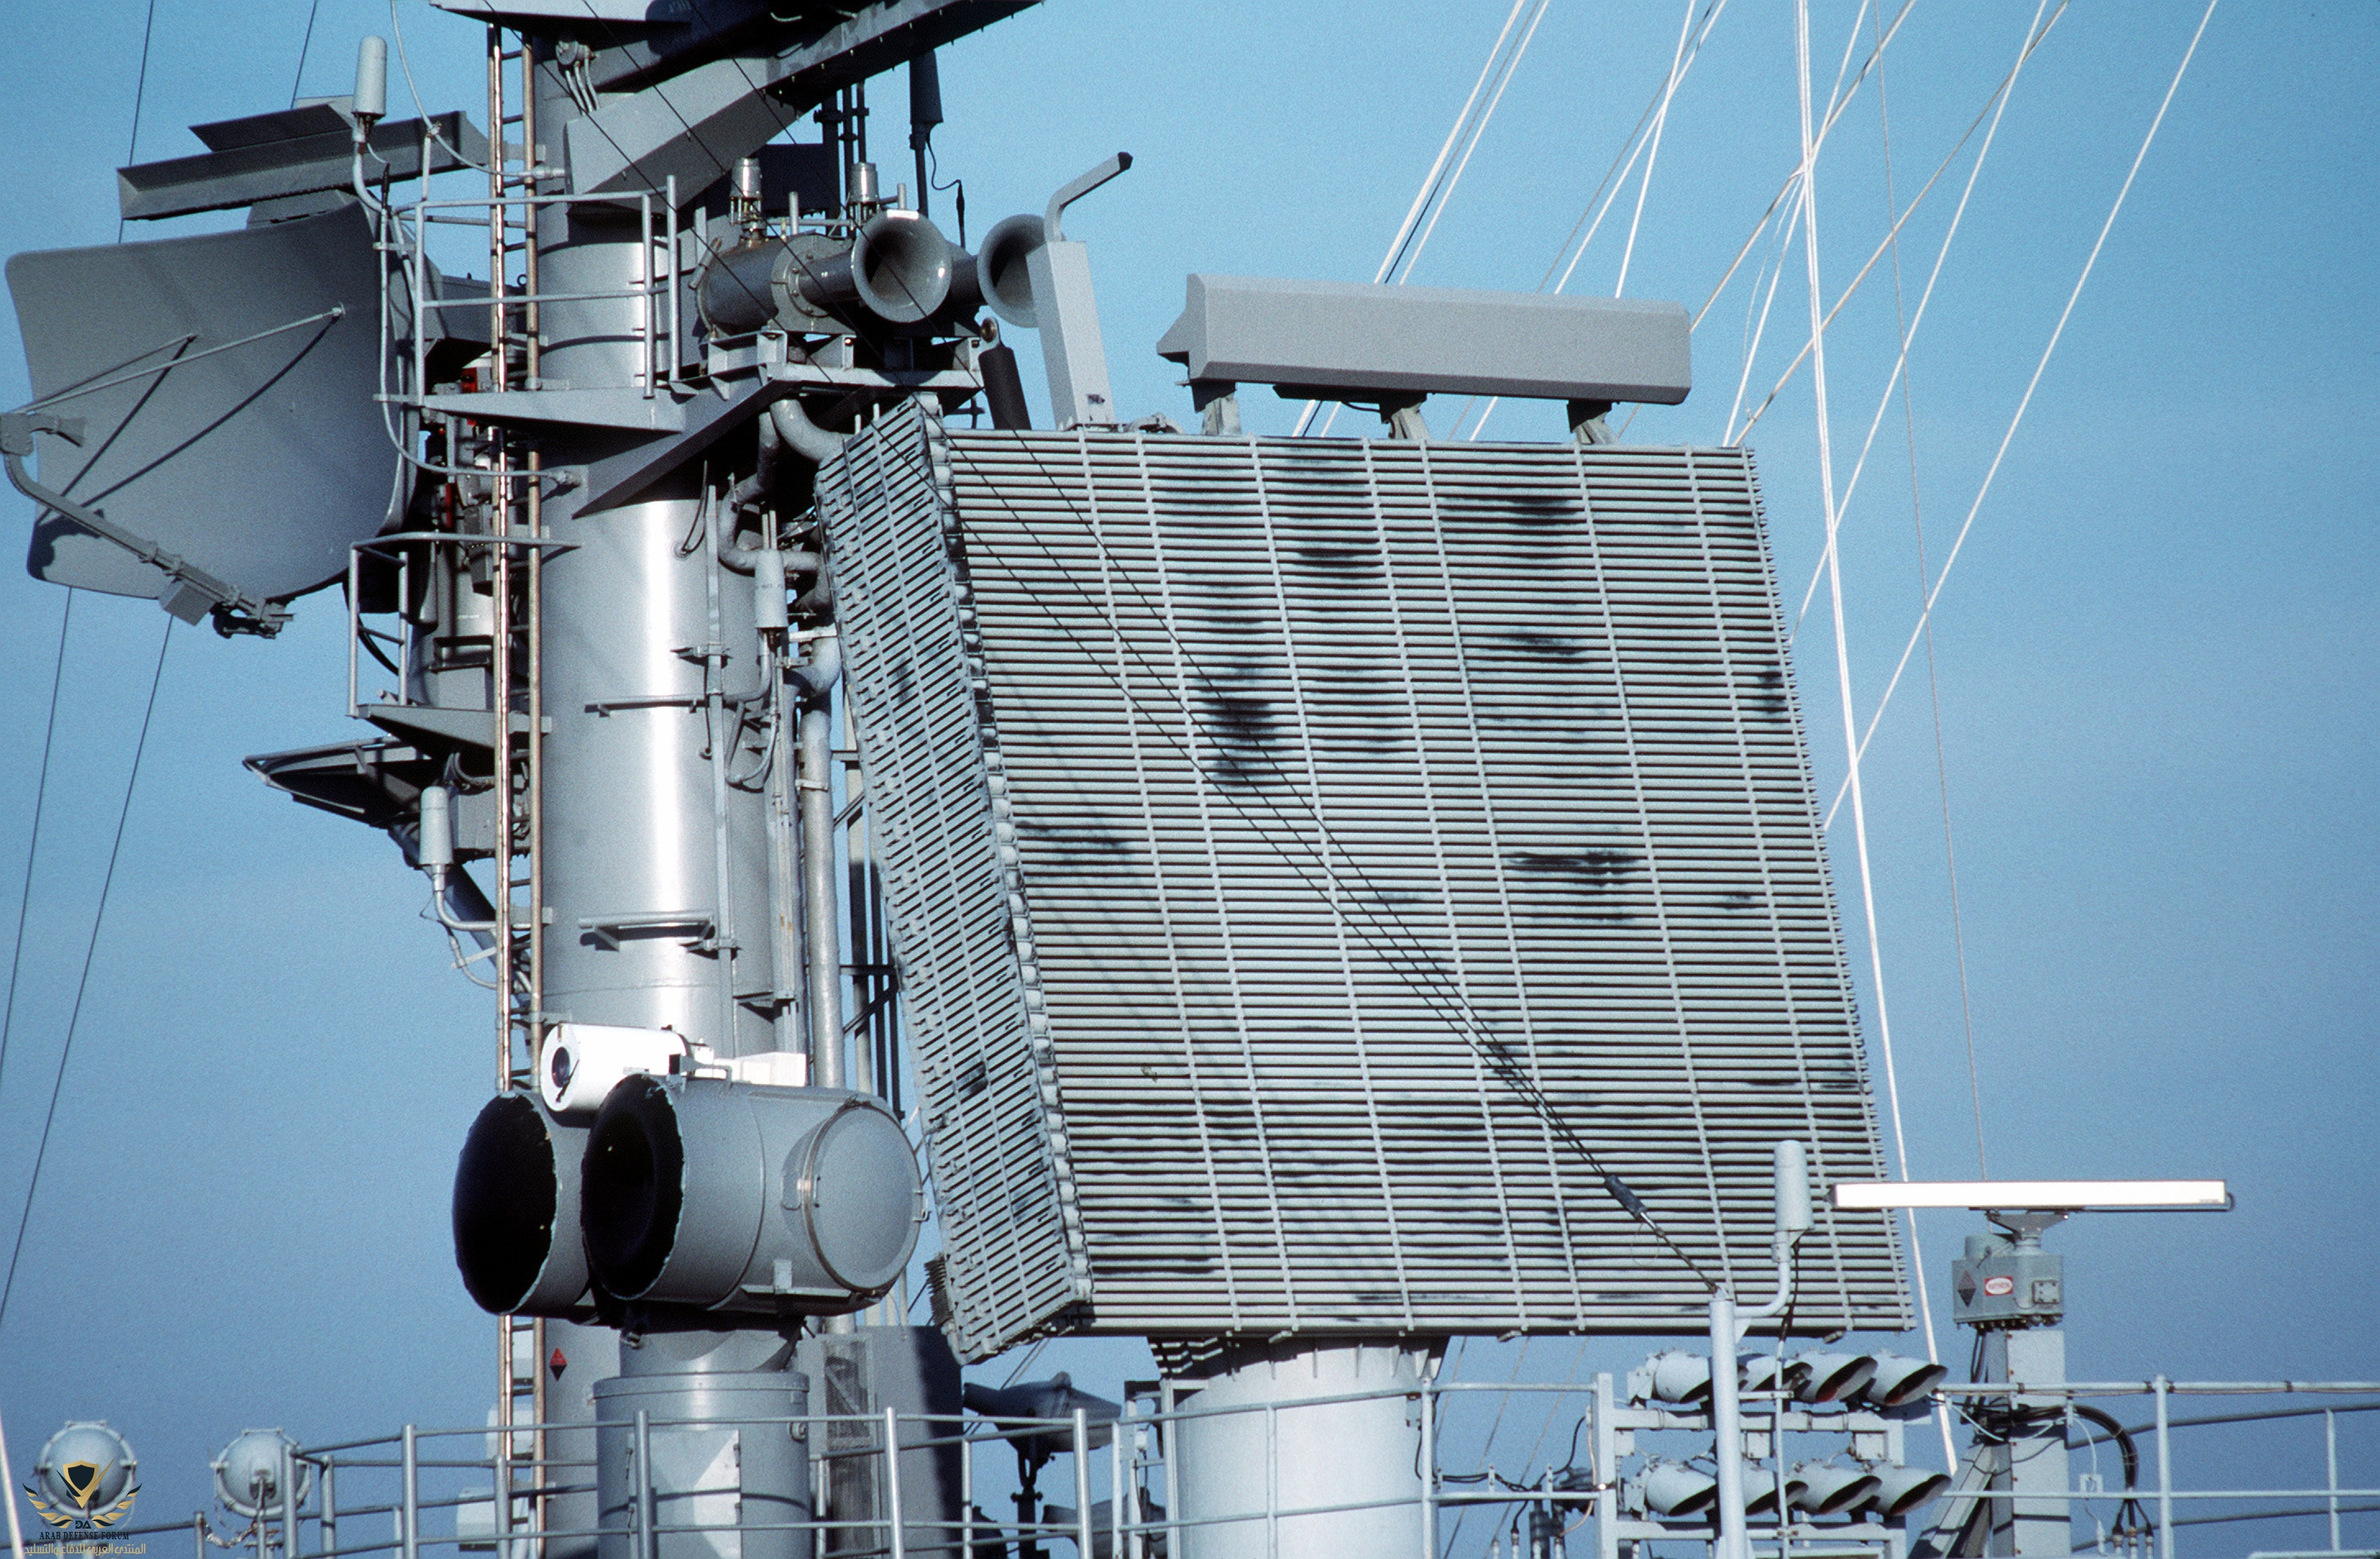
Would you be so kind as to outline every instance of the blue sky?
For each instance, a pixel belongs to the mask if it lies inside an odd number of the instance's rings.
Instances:
[[[1961,552],[1934,620],[1940,749],[1922,649],[1867,754],[1868,839],[1911,1172],[1971,1176],[1977,1145],[1942,838],[1947,775],[1985,1150],[1996,1176],[2228,1176],[2240,1202],[2228,1216],[2090,1219],[2050,1236],[2067,1255],[2078,1376],[2373,1378],[2374,946],[2374,429],[2380,8],[2229,0],[2218,8]],[[343,739],[341,612],[320,596],[270,645],[176,630],[0,1348],[0,1395],[18,1462],[67,1417],[108,1417],[134,1438],[155,1517],[197,1503],[208,1453],[256,1423],[322,1439],[483,1414],[489,1332],[450,1273],[445,1205],[454,1147],[484,1091],[492,1021],[417,912],[421,893],[384,840],[273,796],[237,767],[242,755]],[[1068,219],[1090,247],[1121,407],[1189,418],[1187,397],[1152,352],[1191,270],[1368,280],[1494,38],[1503,6],[1227,4],[1159,9],[1054,0],[945,52],[941,170],[966,178],[970,237],[1117,148],[1137,163]],[[2066,11],[2019,79],[1911,359],[1911,420],[1929,557],[1939,570],[2197,22],[2200,6],[2084,1]],[[1670,64],[1675,6],[1554,5],[1413,275],[1427,284],[1535,287]],[[0,1076],[0,1235],[15,1227],[164,618],[150,603],[78,597],[13,1034]],[[1629,293],[1701,306],[1796,158],[1791,7],[1732,0],[1673,104],[1631,260]],[[0,252],[111,240],[144,9],[19,0],[0,61]],[[198,151],[183,127],[286,103],[309,6],[158,4],[139,151],[147,159]],[[1884,55],[1896,193],[1905,203],[1986,103],[2034,7],[1927,1]],[[1920,596],[1908,443],[1897,400],[1841,528],[1850,671],[1864,721],[1910,636]],[[22,870],[63,594],[6,565],[0,590],[0,899]],[[1824,536],[1809,377],[1802,373],[1752,432],[1791,613]],[[1829,302],[1885,232],[1883,128],[1871,79],[1818,163],[1819,234]],[[1888,260],[1828,330],[1829,405],[1840,481],[1883,393],[1898,339]],[[1724,436],[1762,244],[1697,334],[1695,396],[1641,417],[1630,436],[1670,443]],[[415,74],[433,106],[479,110],[474,27],[399,0]],[[1797,640],[1797,673],[1824,794],[1845,769],[1825,593]],[[384,5],[322,0],[303,89],[344,91],[358,36],[390,31]],[[1902,232],[1903,302],[1912,308],[1974,153],[1973,140]],[[1756,404],[1807,333],[1798,236],[1749,382]],[[1848,822],[1831,840],[1871,1045],[1880,1037]],[[1635,197],[1632,183],[1578,269],[1572,291],[1610,291]],[[1824,0],[1811,21],[1822,99],[1856,7]],[[898,79],[878,89],[886,182],[907,178]],[[1922,1225],[1934,1292],[1972,1219]],[[1548,410],[1503,407],[1491,434],[1555,437]],[[0,325],[0,402],[24,397],[12,317]],[[1250,421],[1285,430],[1297,408],[1251,395]],[[1087,1385],[1126,1350],[1074,1351]],[[12,558],[30,506],[0,496]]]

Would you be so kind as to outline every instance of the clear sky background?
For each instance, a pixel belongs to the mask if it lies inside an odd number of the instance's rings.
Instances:
[[[1972,1177],[1981,1144],[1995,1177],[2226,1176],[2240,1198],[2228,1216],[2099,1217],[2063,1228],[2078,1378],[2379,1378],[2375,1042],[2374,410],[2380,408],[2379,6],[2230,0],[2217,10],[1989,493],[1976,492],[2198,20],[2200,5],[2075,0],[2020,78],[1911,357],[1916,485],[1933,568],[1974,514],[1934,622],[1933,683],[1921,648],[1868,752],[1868,839],[1910,1173]],[[67,1418],[107,1417],[141,1453],[146,1519],[197,1505],[209,1453],[254,1424],[322,1440],[483,1417],[491,1332],[451,1273],[446,1207],[454,1150],[486,1089],[494,1022],[419,912],[422,888],[382,838],[275,796],[238,767],[242,755],[344,739],[342,611],[326,595],[273,644],[176,629],[0,1344],[0,1396],[18,1469]],[[1194,270],[1368,281],[1503,20],[1502,5],[1232,3],[1166,7],[1054,0],[945,52],[941,171],[966,179],[970,238],[1117,148],[1137,163],[1068,220],[1090,247],[1122,409],[1191,418],[1186,393],[1151,352]],[[66,1033],[164,616],[151,603],[78,596],[0,1101],[0,1242],[11,1238]],[[1679,7],[1555,1],[1413,276],[1424,284],[1536,287],[1670,66]],[[1638,227],[1627,291],[1701,307],[1796,160],[1791,6],[1731,0],[1675,101]],[[0,23],[0,252],[111,241],[145,7],[18,0]],[[1817,171],[1825,296],[1830,304],[1888,225],[1880,96],[1888,106],[1893,189],[1904,205],[1965,131],[2012,60],[2033,6],[1922,0],[1831,139]],[[158,0],[138,151],[144,159],[198,151],[184,127],[286,103],[310,6]],[[1865,720],[1910,636],[1923,591],[1902,409],[1893,402],[1842,525],[1845,618],[1855,703]],[[13,932],[64,597],[7,562],[0,587],[0,933]],[[1818,562],[1824,525],[1807,372],[1753,429],[1790,615]],[[1772,228],[1696,335],[1696,394],[1637,418],[1632,439],[1720,440],[1776,247]],[[1828,334],[1839,489],[1885,390],[1898,337],[1888,255]],[[481,117],[476,27],[397,0],[423,95]],[[1845,771],[1830,613],[1822,589],[1795,648],[1822,795]],[[384,4],[322,0],[303,90],[345,91],[358,36],[390,30]],[[1902,303],[1913,310],[1975,151],[1973,139],[1901,232]],[[1798,236],[1747,382],[1757,405],[1808,333]],[[1870,1046],[1882,1036],[1847,809],[1831,839]],[[1637,197],[1628,185],[1571,285],[1610,293]],[[1821,101],[1855,25],[1856,0],[1818,0],[1812,27]],[[907,179],[902,81],[879,83],[876,136],[887,183]],[[1467,1375],[1560,1372],[1571,1348],[1472,1348]],[[1949,1214],[1920,1225],[1934,1300],[1947,1313],[1943,1263],[1977,1220]],[[1075,1347],[1049,1354],[1111,1395],[1132,1350]],[[1548,407],[1503,407],[1490,435],[1558,437]],[[25,397],[13,318],[0,320],[0,403]],[[1943,846],[1948,791],[1967,976],[1963,1001]],[[19,556],[30,505],[0,494],[0,552]],[[1249,421],[1285,431],[1297,407],[1252,393]],[[1585,1367],[1625,1368],[1640,1347],[1591,1348]]]

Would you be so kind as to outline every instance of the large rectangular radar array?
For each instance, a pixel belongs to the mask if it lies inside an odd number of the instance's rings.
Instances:
[[[1739,451],[963,430],[905,410],[855,439],[820,475],[849,680],[922,1091],[953,1335],[970,1358],[1057,1328],[1192,1339],[1661,1331],[1696,1324],[1712,1277],[1767,1292],[1772,1144],[1803,1139],[1818,1182],[1881,1178],[1878,1140],[1749,456]],[[1906,1325],[1907,1290],[1886,1215],[1832,1210],[1803,1245],[1796,1329]],[[1653,1228],[1616,1201],[1607,1173],[1641,1197]]]

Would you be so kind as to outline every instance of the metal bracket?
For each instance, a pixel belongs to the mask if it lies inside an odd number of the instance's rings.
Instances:
[[[22,461],[35,451],[35,435],[46,432],[79,446],[85,421],[51,413],[12,413],[0,416],[0,454],[12,485],[38,504],[128,551],[177,582],[158,598],[167,612],[190,624],[212,613],[217,633],[226,637],[244,633],[269,637],[276,634],[291,617],[286,608],[256,598],[151,541],[108,521],[103,515],[39,483],[27,471]]]
[[[631,932],[680,930],[695,932],[705,949],[716,947],[716,918],[708,911],[631,912],[589,916],[578,919],[577,929],[593,934],[606,950],[618,950],[623,934]]]

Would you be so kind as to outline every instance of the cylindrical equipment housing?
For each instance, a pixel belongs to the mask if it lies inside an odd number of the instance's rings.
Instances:
[[[598,1501],[601,1517],[597,1559],[812,1559],[815,1533],[797,1525],[812,1519],[808,1426],[794,1421],[808,1412],[807,1379],[782,1370],[646,1374],[629,1373],[595,1383]],[[644,1445],[650,1455],[651,1534],[640,1554],[637,1541],[641,1518],[637,1414],[645,1413]]]
[[[874,215],[846,248],[812,236],[747,245],[719,254],[704,270],[697,294],[703,319],[712,331],[729,336],[771,328],[811,332],[867,324],[869,318],[892,325],[917,324],[941,313],[953,297],[960,257],[931,222],[913,211],[891,210]]]
[[[1250,1361],[1211,1379],[1187,1404],[1197,1414],[1177,1424],[1180,1520],[1184,1559],[1261,1559],[1275,1553],[1310,1559],[1361,1559],[1415,1553],[1421,1544],[1421,1442],[1418,1408],[1424,1356],[1404,1348],[1351,1344],[1314,1346]],[[1328,1509],[1329,1514],[1281,1515],[1278,1512]],[[1268,1518],[1268,1490],[1277,1514]]]
[[[912,1150],[897,1120],[875,1096],[835,1089],[769,1087],[718,1079],[637,1075],[623,1080],[604,1101],[588,1141],[580,1213],[590,1264],[605,1290],[631,1301],[759,1316],[847,1312],[880,1297],[904,1271],[923,1217],[922,1188]]]
[[[489,1311],[564,1318],[589,1313],[589,1270],[579,1228],[580,1163],[589,1130],[555,1119],[529,1094],[509,1093],[492,1098],[473,1122],[457,1166],[452,1214],[456,1265],[472,1298]]]

